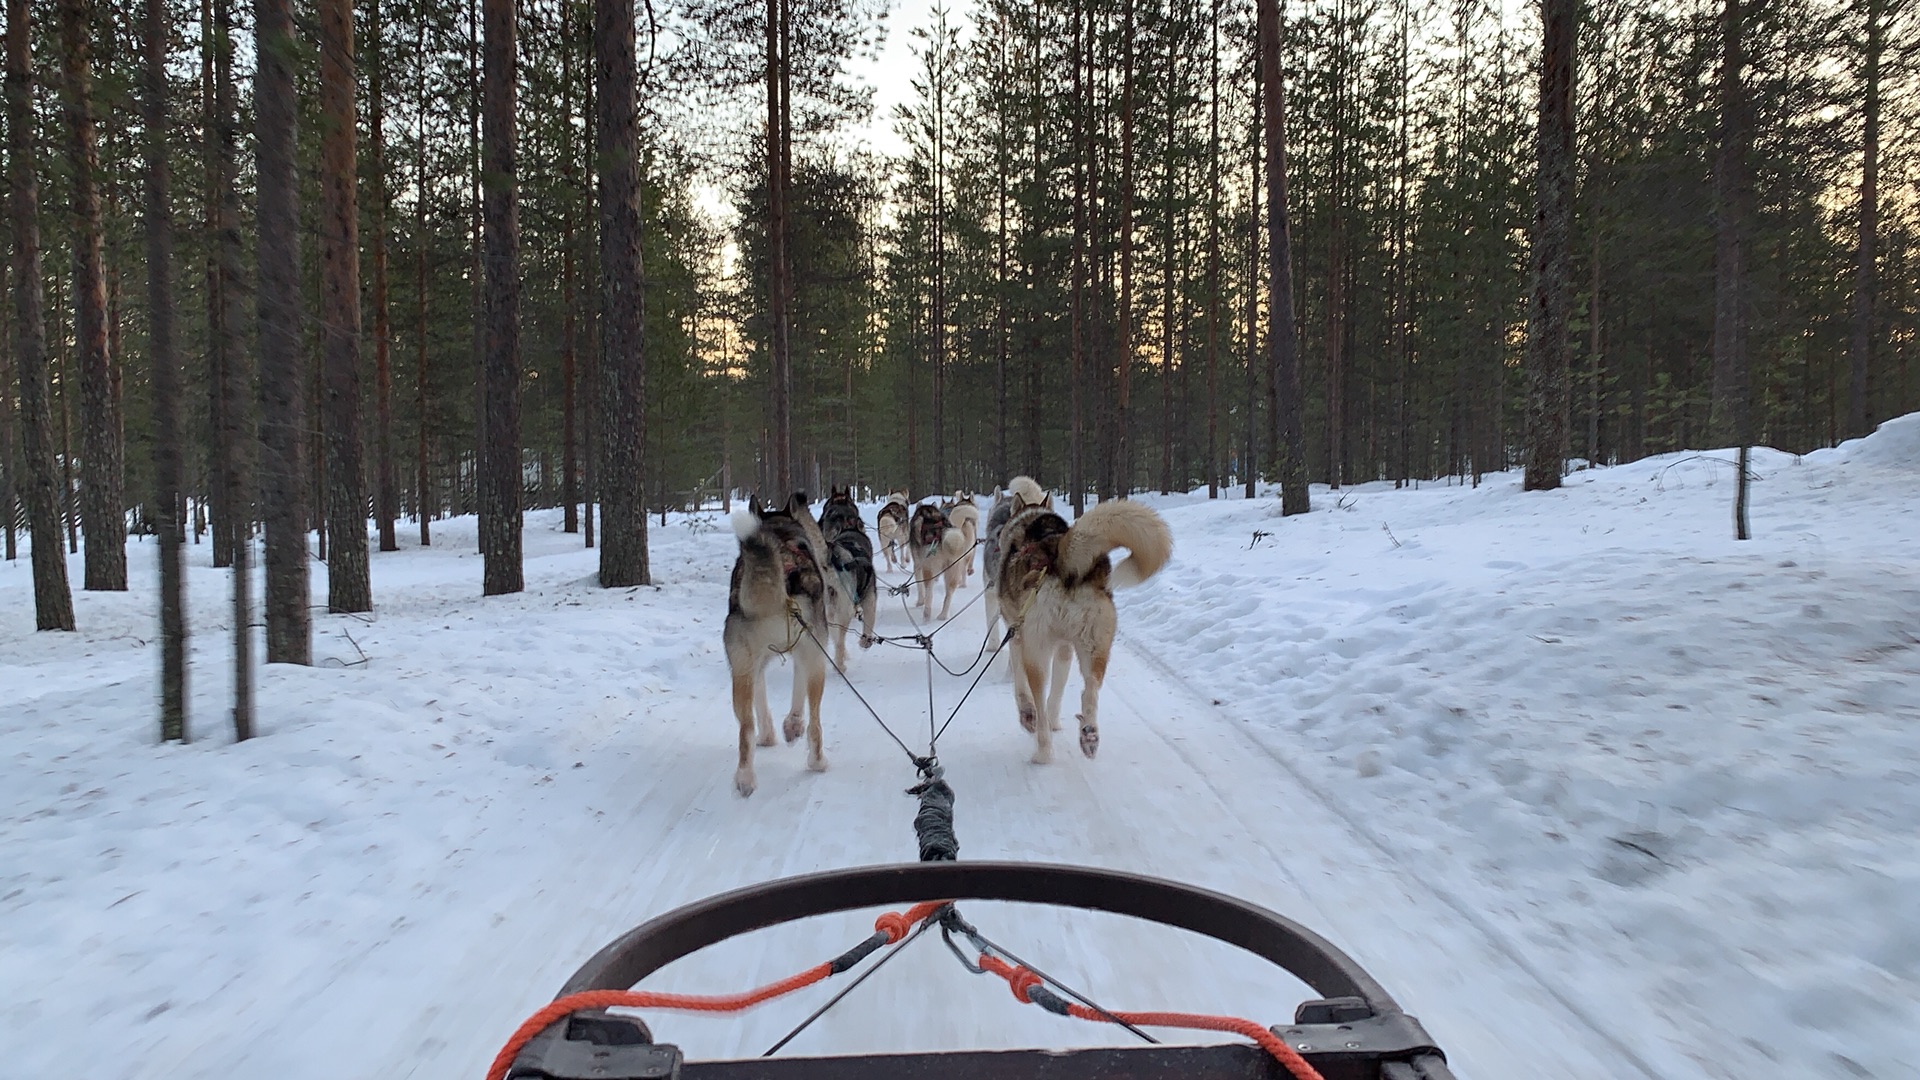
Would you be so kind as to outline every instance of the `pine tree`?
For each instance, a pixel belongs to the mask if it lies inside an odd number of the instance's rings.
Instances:
[[[595,140],[599,153],[599,217],[601,293],[601,334],[598,367],[597,450],[600,463],[588,491],[601,490],[600,583],[609,589],[650,583],[644,501],[647,357],[642,316],[644,308],[640,193],[635,90],[634,6],[631,0],[593,0]],[[769,127],[777,133],[777,86],[770,73]],[[769,153],[778,159],[777,135],[770,136]],[[770,51],[776,43],[776,29],[768,27]]]
[[[104,259],[104,226],[98,180],[100,161],[93,101],[93,11],[91,0],[60,0],[65,107],[69,124],[72,206],[74,225],[74,289],[75,339],[81,366],[83,444],[81,506],[85,537],[85,589],[123,592],[127,587],[122,415],[115,391],[114,359],[109,352],[108,299]]]
[[[367,508],[361,416],[361,295],[355,99],[355,50],[352,0],[321,0],[317,8],[320,33],[321,212],[320,216],[322,384],[324,443],[324,491],[328,544],[328,611],[361,612],[372,609],[366,532]]]
[[[1524,487],[1528,490],[1549,490],[1559,487],[1568,447],[1569,376],[1568,323],[1571,306],[1571,234],[1574,175],[1573,84],[1579,0],[1549,0],[1545,9],[1545,29],[1542,58],[1537,146],[1538,200],[1534,230],[1534,293],[1528,333],[1527,457]]]
[[[55,468],[44,299],[41,269],[37,172],[34,162],[32,127],[33,76],[29,0],[8,0],[6,90],[9,198],[13,243],[12,281],[15,316],[13,362],[19,384],[25,504],[28,512],[37,630],[75,630],[75,618],[65,559],[60,542],[61,505],[64,501],[63,484]]]
[[[481,462],[480,528],[484,561],[484,595],[520,592],[524,589],[521,539],[522,485],[520,403],[520,274],[516,116],[517,52],[515,7],[511,0],[485,0],[484,143],[485,329],[484,455]]]
[[[186,741],[186,651],[187,635],[182,557],[183,442],[186,434],[180,422],[180,378],[174,340],[173,239],[167,155],[167,14],[165,0],[146,0],[144,21],[146,182],[145,221],[148,282],[149,355],[154,396],[156,469],[155,527],[158,534],[162,663],[161,694],[161,739]]]
[[[1292,255],[1288,217],[1284,87],[1281,63],[1282,13],[1276,0],[1258,0],[1260,57],[1265,114],[1263,136],[1266,158],[1264,181],[1267,199],[1268,267],[1267,271],[1269,368],[1276,408],[1275,437],[1283,515],[1309,512],[1299,368],[1294,327]]]
[[[298,115],[293,68],[297,54],[290,0],[255,0],[255,53],[257,60],[254,94],[257,186],[259,343],[262,451],[259,492],[265,526],[267,663],[311,664],[311,623],[305,534],[307,526],[305,373],[302,365],[298,185],[295,154]]]

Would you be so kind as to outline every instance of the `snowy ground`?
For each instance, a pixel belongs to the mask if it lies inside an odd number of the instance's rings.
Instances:
[[[1751,543],[1730,540],[1730,465],[1686,454],[1574,475],[1563,493],[1523,495],[1510,475],[1470,488],[1316,490],[1316,513],[1282,521],[1271,499],[1159,498],[1177,537],[1169,570],[1122,602],[1123,643],[1103,698],[1102,756],[1032,767],[997,664],[940,744],[959,802],[962,857],[1019,857],[1136,869],[1235,892],[1315,926],[1366,964],[1443,1043],[1463,1077],[1910,1077],[1920,1070],[1920,654],[1920,416],[1862,442],[1799,459],[1760,454]],[[374,557],[374,619],[316,615],[316,667],[261,672],[261,739],[235,747],[224,729],[226,599],[223,578],[193,549],[195,744],[155,746],[152,549],[142,547],[130,595],[78,594],[80,635],[34,634],[26,559],[0,568],[0,1051],[19,1074],[106,1077],[477,1077],[505,1033],[605,939],[678,903],[780,874],[912,858],[906,762],[837,680],[826,695],[828,773],[808,774],[796,746],[761,751],[758,795],[731,793],[733,735],[719,635],[733,541],[724,521],[679,517],[655,532],[656,589],[593,588],[594,558],[545,513],[529,518],[526,594],[481,600],[471,521],[441,523],[434,547]],[[983,903],[969,913],[989,933],[1113,1007],[1207,1009],[1283,1021],[1303,988],[1224,947],[1106,917]],[[929,941],[916,946],[795,1043],[793,1052],[1124,1042],[1124,1034],[1022,1007]],[[869,912],[766,932],[681,962],[651,984],[719,993],[756,985],[819,961],[863,936]],[[659,1014],[654,1030],[698,1056],[756,1054],[820,1000],[805,993],[734,1022]],[[926,671],[914,652],[856,652],[849,673],[903,734],[925,736]],[[980,643],[977,605],[939,638],[942,657],[960,666]],[[882,606],[883,633],[909,626],[898,600]],[[936,695],[949,706],[966,684],[940,676]]]

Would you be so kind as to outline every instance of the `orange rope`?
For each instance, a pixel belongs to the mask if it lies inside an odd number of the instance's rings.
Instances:
[[[1141,1027],[1165,1027],[1233,1033],[1250,1039],[1281,1063],[1295,1080],[1323,1080],[1322,1075],[1293,1048],[1263,1025],[1247,1019],[1213,1015],[1165,1012],[1114,1012],[1106,1014],[1076,1003],[1067,1003],[1068,1014],[1079,1019],[1101,1022],[1118,1022]],[[1016,998],[1023,1003],[1032,1003],[1028,991],[1043,984],[1043,980],[1030,969],[1016,967],[997,957],[982,953],[978,966],[1007,980]]]
[[[699,995],[627,990],[593,990],[568,995],[547,1004],[521,1024],[505,1044],[488,1069],[487,1080],[504,1080],[518,1054],[543,1030],[576,1012],[617,1007],[706,1012],[739,1012],[823,980],[833,973],[831,963],[822,963],[787,978],[748,992],[730,995]],[[875,930],[887,935],[889,945],[900,942],[911,929],[947,905],[946,901],[919,903],[904,913],[888,912],[875,919]]]

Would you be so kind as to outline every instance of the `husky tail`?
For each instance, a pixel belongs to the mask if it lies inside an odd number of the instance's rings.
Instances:
[[[741,506],[733,511],[730,518],[731,524],[738,540],[743,543],[760,528],[760,517],[756,508],[750,503]]]
[[[1007,491],[1012,494],[1020,495],[1025,504],[1032,506],[1041,505],[1045,499],[1045,494],[1038,483],[1030,477],[1023,475],[1016,477],[1009,481]]]
[[[1099,503],[1078,519],[1069,530],[1062,548],[1059,571],[1066,581],[1076,581],[1091,573],[1101,559],[1117,548],[1126,548],[1131,556],[1114,568],[1110,581],[1112,588],[1127,588],[1143,583],[1163,567],[1171,554],[1172,543],[1170,531],[1162,518],[1150,508],[1132,500],[1118,500]]]

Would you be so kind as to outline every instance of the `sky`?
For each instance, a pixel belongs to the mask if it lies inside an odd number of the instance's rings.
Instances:
[[[868,120],[853,131],[854,137],[864,141],[876,151],[893,155],[904,151],[904,145],[893,130],[893,115],[896,106],[912,97],[911,80],[916,64],[911,48],[913,41],[910,32],[914,27],[930,25],[935,0],[898,0],[889,9],[887,38],[880,56],[873,60],[864,60],[853,66],[861,78],[875,89],[874,110]],[[949,24],[965,27],[974,7],[972,0],[946,0]]]

